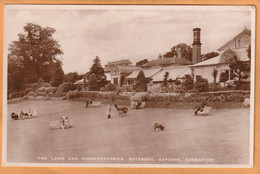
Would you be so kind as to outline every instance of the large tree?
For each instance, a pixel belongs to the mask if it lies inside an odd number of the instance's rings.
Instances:
[[[191,46],[188,45],[184,43],[181,43],[177,45],[172,47],[170,51],[165,53],[163,56],[164,58],[168,58],[176,56],[178,56],[179,52],[178,54],[179,50],[181,54],[181,57],[187,59],[191,61],[192,59],[192,50]]]
[[[106,78],[105,74],[104,73],[104,69],[101,64],[101,62],[98,56],[95,56],[97,57],[93,60],[93,64],[88,74],[95,74],[96,76],[96,78],[98,85],[97,89],[99,90],[100,88],[105,86]]]
[[[137,62],[136,65],[136,66],[140,66],[139,67],[146,63],[148,63],[148,60],[147,59],[143,59],[143,60]]]
[[[58,41],[53,38],[53,36],[55,29],[48,27],[45,28],[38,25],[31,23],[29,23],[23,28],[25,32],[18,34],[18,40],[12,42],[9,46],[9,52],[8,59],[12,59],[14,61],[19,61],[22,68],[21,70],[23,77],[25,83],[36,82],[41,78],[44,78],[45,82],[51,79],[53,71],[50,71],[50,67],[57,67],[51,64],[59,62],[61,66],[61,62],[58,56],[63,54],[61,47],[58,42]]]

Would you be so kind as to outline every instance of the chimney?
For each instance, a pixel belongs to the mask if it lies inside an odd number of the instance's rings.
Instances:
[[[201,29],[199,28],[194,28],[193,31],[193,42],[192,46],[193,44],[192,53],[192,60],[193,64],[194,64],[198,63],[202,61],[201,54],[201,45],[202,45],[200,41],[200,33]]]

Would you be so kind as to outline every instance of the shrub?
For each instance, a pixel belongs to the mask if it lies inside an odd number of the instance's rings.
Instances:
[[[38,82],[38,84],[37,88],[43,87],[42,86],[45,82],[41,77]]]
[[[91,91],[98,91],[99,89],[98,81],[97,77],[93,72],[91,75],[90,73],[88,84],[90,92]]]
[[[32,91],[28,93],[27,96],[31,96],[35,97],[36,95],[36,93]]]
[[[31,88],[26,88],[25,90],[26,94],[27,94],[32,91],[34,90]]]
[[[104,88],[100,90],[102,91],[115,91],[117,87],[117,85],[110,83],[109,83],[104,86],[106,87],[102,87]]]
[[[225,83],[228,79],[228,74],[225,72],[221,72],[219,81]]]
[[[73,90],[75,91],[69,91],[67,95],[67,97],[68,99],[73,98],[80,97],[80,93],[81,94],[78,90]]]
[[[38,83],[31,83],[33,84],[28,84],[27,83],[26,88],[31,88],[32,90],[36,90],[38,87]]]
[[[10,99],[12,99],[18,97],[18,93],[16,92],[11,92],[8,97]]]
[[[198,76],[196,81],[194,85],[194,88],[196,92],[207,92],[209,88],[208,80],[203,78],[199,76]]]
[[[192,77],[188,74],[187,73],[184,77],[184,80],[181,84],[182,88],[183,86],[186,91],[187,91],[192,89],[194,84]]]
[[[44,83],[40,86],[43,87],[51,87],[51,84],[49,83]]]
[[[25,96],[26,94],[25,90],[22,90],[18,92],[18,96],[21,97]]]
[[[136,82],[136,83],[133,88],[134,90],[134,91],[138,92],[142,92],[147,91],[147,86],[145,76],[143,71],[140,71],[137,77]]]
[[[130,86],[120,86],[122,87],[118,86],[116,89],[117,94],[118,93],[129,92],[133,92],[133,88]]]
[[[68,92],[70,90],[75,90],[76,88],[76,87],[73,83],[69,82],[65,82],[60,85],[58,87],[56,91],[56,93]]]
[[[45,91],[48,93],[55,93],[57,89],[57,87],[48,87],[44,89],[46,90]]]
[[[162,92],[162,87],[158,85],[153,85],[148,87],[148,92],[154,93],[158,93]]]

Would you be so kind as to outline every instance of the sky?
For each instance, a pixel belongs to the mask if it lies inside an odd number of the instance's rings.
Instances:
[[[152,60],[157,58],[159,54],[164,54],[174,46],[180,43],[185,43],[190,46],[193,41],[193,28],[201,28],[202,54],[215,51],[245,28],[252,29],[252,8],[243,6],[236,7],[232,6],[147,6],[90,6],[76,5],[72,6],[66,5],[5,5],[5,29],[4,33],[5,49],[5,55],[8,54],[8,45],[13,41],[18,39],[18,34],[23,32],[23,27],[28,23],[33,23],[45,27],[53,27],[56,31],[53,36],[60,44],[64,54],[60,57],[63,63],[63,69],[65,73],[73,72],[84,73],[88,72],[96,55],[100,58],[102,66],[111,61],[115,61],[124,59],[128,59],[135,65],[136,62],[144,59]]]

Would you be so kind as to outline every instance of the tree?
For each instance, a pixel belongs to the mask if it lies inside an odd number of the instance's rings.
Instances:
[[[51,79],[52,74],[47,73],[51,65],[56,62],[60,61],[58,56],[63,54],[63,53],[57,40],[55,40],[52,36],[55,31],[55,29],[48,27],[45,28],[38,25],[32,23],[28,23],[24,28],[24,33],[18,34],[18,40],[12,42],[9,46],[9,58],[16,61],[20,61],[23,65],[21,71],[24,79],[24,83],[33,82],[37,82],[39,78],[45,78]],[[48,74],[48,78],[46,75]]]
[[[24,82],[23,71],[23,64],[21,58],[15,59],[10,58],[9,54],[8,57],[8,93],[12,92],[13,91],[19,91],[23,89]]]
[[[171,57],[178,56],[178,50],[180,50],[181,56],[181,57],[186,59],[192,61],[192,50],[191,46],[188,45],[184,43],[181,43],[177,45],[172,47],[171,50],[172,51],[167,52],[163,55],[165,58],[169,58]]]
[[[53,77],[51,81],[52,81],[52,85],[56,87],[57,87],[61,84],[63,83],[64,79],[64,73],[60,65],[57,63],[56,66],[55,71],[54,69]]]
[[[143,59],[143,60],[137,62],[136,65],[136,66],[140,67],[144,64],[149,62],[148,61],[147,59]]]
[[[164,76],[163,85],[164,87],[168,87],[168,82],[169,72],[165,72]]]
[[[78,74],[77,72],[71,72],[67,74],[66,74],[64,78],[65,80],[65,81],[74,83],[79,80],[83,78],[83,76]]]
[[[93,73],[91,75],[90,73],[88,84],[90,92],[91,91],[98,91],[99,89],[97,76]]]
[[[185,88],[186,92],[188,90],[191,90],[193,87],[194,83],[192,78],[191,75],[187,74],[184,76],[184,80],[181,85]]]
[[[196,92],[207,92],[209,88],[208,80],[204,78],[200,77],[202,76],[197,76],[196,79],[196,81],[194,85],[194,88]]]
[[[250,63],[242,61],[238,61],[236,58],[237,61],[234,62],[229,65],[230,69],[233,70],[234,74],[234,77],[237,79],[236,84],[237,88],[240,88],[242,78],[243,78],[244,73],[249,72],[250,72]]]
[[[212,51],[212,52],[204,54],[203,56],[202,54],[203,60],[203,61],[213,58],[219,55],[219,53],[217,52]]]
[[[147,90],[147,88],[146,79],[143,71],[140,71],[138,75],[136,80],[136,84],[134,86],[134,90],[138,92],[148,91]]]
[[[218,71],[215,67],[212,72],[212,73],[214,80],[214,86],[216,84],[216,80],[218,72]]]
[[[93,64],[91,68],[90,69],[89,75],[90,74],[95,74],[97,79],[98,87],[97,85],[97,90],[101,89],[100,88],[105,86],[106,77],[104,73],[104,69],[101,64],[101,62],[98,56],[95,56],[97,57],[93,60]]]
[[[220,77],[220,82],[221,82],[225,83],[228,79],[228,74],[225,72],[221,72]]]

